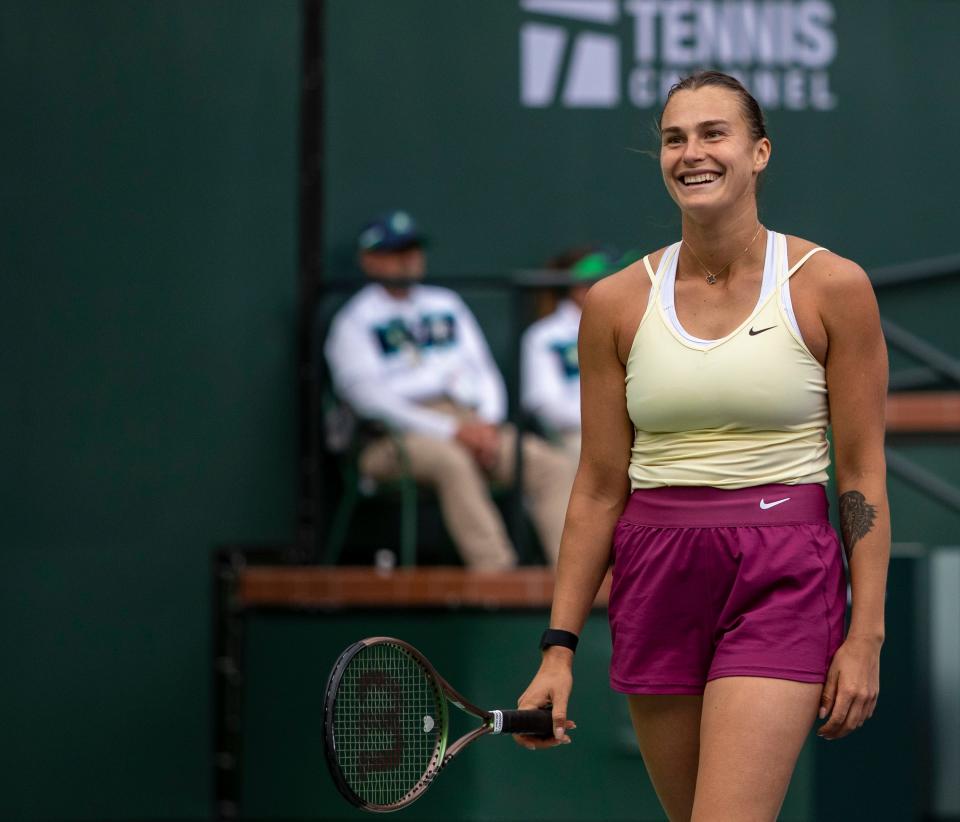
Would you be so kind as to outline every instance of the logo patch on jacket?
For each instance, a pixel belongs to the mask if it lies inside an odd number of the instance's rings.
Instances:
[[[417,350],[442,348],[454,345],[457,341],[456,320],[452,314],[444,313],[429,313],[421,315],[411,326],[401,317],[393,318],[383,324],[375,326],[373,330],[377,338],[384,356],[390,356],[412,348]]]
[[[556,342],[551,345],[551,350],[558,356],[559,362],[565,378],[572,379],[579,377],[579,367],[577,345],[576,341],[571,342]]]

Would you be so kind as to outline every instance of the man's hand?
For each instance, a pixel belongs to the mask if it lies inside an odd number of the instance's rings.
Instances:
[[[499,456],[500,436],[498,428],[492,424],[478,421],[468,421],[461,424],[454,438],[472,453],[474,458],[484,470],[491,470],[495,465]]]

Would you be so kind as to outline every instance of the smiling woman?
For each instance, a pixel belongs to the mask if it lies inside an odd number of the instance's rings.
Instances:
[[[576,637],[610,560],[614,562],[609,612],[613,646],[611,686],[627,695],[640,749],[658,796],[670,820],[776,819],[803,743],[816,717],[827,720],[817,733],[828,740],[845,736],[871,716],[876,704],[889,538],[883,445],[886,356],[873,289],[861,267],[806,240],[768,230],[757,218],[756,186],[773,150],[759,104],[733,76],[701,71],[673,86],[660,119],[660,164],[666,190],[682,212],[682,237],[594,286],[585,301],[579,344],[583,431],[581,460],[565,522],[550,628]],[[523,708],[553,705],[555,741],[519,740],[531,749],[568,741],[566,708],[572,687],[573,643],[545,644],[540,670],[518,703]],[[827,516],[828,425],[832,426],[842,526],[854,595],[850,627],[844,638],[846,588],[840,544]]]

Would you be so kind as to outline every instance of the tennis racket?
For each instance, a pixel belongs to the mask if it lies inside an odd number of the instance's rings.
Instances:
[[[357,641],[341,654],[331,672],[325,691],[324,730],[326,757],[332,777],[340,793],[353,804],[368,811],[387,812],[403,808],[420,797],[443,768],[468,745],[486,734],[527,734],[551,738],[553,734],[551,710],[484,710],[470,703],[444,680],[422,654],[406,642],[391,637],[375,637]],[[480,725],[448,745],[449,723],[448,702],[480,720]]]

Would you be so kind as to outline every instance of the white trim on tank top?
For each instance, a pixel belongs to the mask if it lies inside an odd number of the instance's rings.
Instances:
[[[695,345],[709,346],[724,338],[713,340],[700,338],[688,333],[681,325],[676,312],[675,301],[675,281],[679,253],[673,254],[667,271],[662,271],[663,264],[670,256],[666,251],[662,257],[656,274],[657,280],[665,276],[659,289],[661,303],[674,330],[685,340]],[[751,312],[751,316],[776,288],[777,278],[777,270],[775,256],[777,242],[776,233],[768,230],[766,240],[765,261],[760,294]],[[780,298],[789,323],[798,337],[803,339],[790,299],[789,276],[781,285]]]

